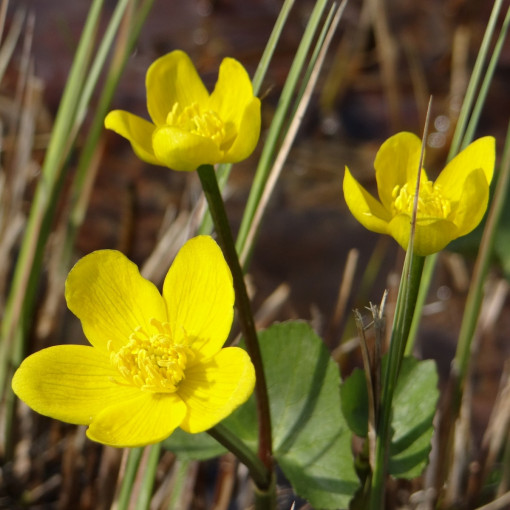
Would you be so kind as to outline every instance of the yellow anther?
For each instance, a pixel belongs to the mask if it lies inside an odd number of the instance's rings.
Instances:
[[[125,381],[116,381],[120,384],[130,384],[140,387],[143,391],[160,392],[173,392],[177,390],[179,384],[185,377],[185,371],[188,361],[195,356],[189,345],[179,344],[174,344],[169,325],[152,319],[150,323],[151,327],[150,333],[138,326],[130,336],[128,343],[115,352],[112,341],[108,342],[108,347],[112,364],[118,369]]]
[[[221,150],[227,150],[233,141],[232,133],[226,133],[229,131],[217,112],[210,110],[202,110],[198,104],[195,102],[184,108],[180,107],[179,103],[175,103],[167,116],[166,123],[170,125],[200,136],[213,140]]]
[[[443,219],[447,218],[451,211],[451,205],[450,201],[444,198],[439,189],[438,190],[430,180],[422,180],[420,184],[420,190],[418,198],[417,211],[417,219]],[[396,185],[392,191],[393,204],[392,205],[394,214],[404,213],[405,214],[412,215],[415,198],[415,188],[410,189],[410,185],[406,183],[403,187]]]

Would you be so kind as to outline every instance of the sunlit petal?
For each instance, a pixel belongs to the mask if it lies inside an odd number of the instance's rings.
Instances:
[[[105,127],[114,131],[128,140],[137,156],[144,161],[150,164],[157,165],[162,165],[155,156],[152,146],[152,137],[155,127],[153,124],[142,118],[125,111],[119,110],[114,110],[107,115],[105,119]]]
[[[387,139],[381,146],[376,156],[374,163],[379,198],[386,209],[391,211],[392,195],[396,186],[402,186],[409,182],[415,184],[420,161],[421,145],[421,141],[415,134],[407,132],[401,132]]]
[[[471,172],[478,169],[482,170],[486,178],[486,184],[481,186],[485,188],[490,184],[493,176],[495,161],[495,138],[488,136],[476,140],[450,161],[438,177],[435,184],[442,192],[446,196],[452,201],[459,201],[464,193],[464,184]]]
[[[204,431],[214,426],[247,400],[253,391],[255,380],[254,368],[247,353],[242,349],[235,347],[223,349],[207,362],[199,363],[188,369],[185,380],[179,390],[179,395],[187,405],[188,413],[180,425],[186,432],[195,433]]]
[[[136,388],[119,384],[119,373],[110,363],[107,354],[90,346],[68,345],[60,345],[38,351],[25,359],[13,377],[12,386],[16,395],[38,413],[71,423],[84,425],[90,423],[97,414],[107,407],[121,401],[129,402],[141,392]]]
[[[203,104],[208,101],[209,94],[188,55],[182,51],[176,50],[165,55],[156,60],[149,68],[146,77],[147,105],[149,113],[156,126],[164,126],[168,114],[176,102],[183,108],[194,103]]]
[[[168,273],[163,286],[163,295],[167,304],[169,325],[175,335],[185,334],[194,339],[193,349],[199,351],[205,356],[211,356],[221,348],[228,336],[233,318],[234,293],[231,273],[218,245],[209,236],[199,236],[190,240],[182,247]]]
[[[122,401],[106,408],[96,416],[87,431],[87,436],[93,440],[108,445],[118,447],[134,447],[156,443],[168,437],[180,424],[186,413],[186,406],[176,394],[139,392],[136,399],[129,401]]]
[[[238,133],[244,111],[254,99],[252,83],[248,74],[242,65],[234,59],[230,58],[224,58],[220,66],[218,79],[213,92],[210,97],[209,108],[218,113],[223,122],[228,123],[233,123]]]
[[[450,221],[441,219],[435,220],[426,220],[418,221],[416,227],[413,249],[414,253],[421,256],[425,256],[434,253],[443,249],[452,239],[456,237],[457,227]],[[392,219],[389,225],[389,231],[391,235],[400,245],[406,251],[408,246],[411,229],[411,217],[404,214],[399,214]]]
[[[114,250],[100,250],[83,257],[73,268],[66,281],[65,297],[69,308],[81,321],[84,332],[88,340],[96,347],[106,350],[109,341],[113,342],[112,347],[117,350],[124,345],[137,327],[141,326],[148,330],[151,318],[161,321],[166,321],[166,311],[164,302],[157,288],[141,276],[136,265],[119,252]]]
[[[161,164],[174,170],[183,171],[193,171],[203,164],[213,164],[221,160],[223,156],[217,145],[212,139],[189,132],[173,126],[163,126],[155,130],[153,137],[153,143],[154,151],[158,160]]]
[[[257,98],[252,98],[252,101],[246,106],[237,129],[238,133],[233,143],[223,158],[223,162],[233,163],[244,160],[251,155],[257,144],[260,136],[261,114],[260,100]]]
[[[489,198],[489,189],[486,178],[486,173],[480,168],[471,172],[465,181],[459,203],[456,206],[454,211],[453,220],[458,228],[457,237],[465,235],[472,231],[481,221],[486,211]]]
[[[369,193],[355,180],[346,166],[344,175],[343,186],[344,196],[349,209],[355,218],[366,228],[374,232],[388,234],[388,223],[391,219],[390,213]]]

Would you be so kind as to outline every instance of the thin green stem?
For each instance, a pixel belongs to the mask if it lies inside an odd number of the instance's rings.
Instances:
[[[223,249],[225,257],[232,273],[236,298],[236,304],[240,326],[245,340],[247,350],[254,366],[256,375],[256,384],[255,388],[259,426],[259,457],[267,470],[265,481],[259,488],[263,491],[269,487],[273,463],[272,458],[272,445],[271,422],[267,389],[261,354],[249,299],[246,288],[243,273],[239,260],[221,195],[216,178],[214,169],[212,165],[203,165],[198,168],[198,173],[220,243]]]
[[[250,475],[257,487],[264,487],[267,483],[268,472],[266,467],[261,461],[259,457],[240,439],[226,427],[220,423],[206,432],[232,453],[249,469]]]

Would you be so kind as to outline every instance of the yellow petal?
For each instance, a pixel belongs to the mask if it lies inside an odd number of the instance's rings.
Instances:
[[[182,51],[176,50],[157,59],[149,68],[146,75],[147,105],[149,113],[156,126],[165,125],[167,116],[177,102],[183,109],[195,102],[201,105],[205,105],[209,98],[209,94],[188,55]]]
[[[495,138],[488,136],[476,140],[467,147],[448,163],[436,180],[435,186],[439,188],[444,196],[452,201],[459,201],[464,193],[463,188],[465,181],[472,171],[481,169],[485,175],[487,184],[490,184],[492,180],[495,162]]]
[[[138,398],[128,401],[120,402],[104,409],[93,421],[88,428],[87,435],[92,440],[108,445],[118,447],[136,447],[156,443],[168,437],[178,427],[186,413],[186,406],[176,394],[140,392]]]
[[[407,132],[401,132],[387,139],[381,146],[375,158],[374,165],[376,172],[376,178],[379,197],[382,203],[387,210],[391,210],[392,194],[395,186],[402,186],[409,182],[414,187],[416,183],[417,170],[420,162],[421,145],[421,141],[415,134]]]
[[[234,163],[245,159],[251,155],[257,144],[259,139],[261,126],[260,100],[257,98],[253,98],[244,111],[237,129],[237,135],[232,145],[223,158],[222,162]]]
[[[464,183],[460,197],[460,201],[452,212],[452,220],[456,225],[458,229],[456,237],[465,235],[472,231],[481,221],[486,211],[489,198],[489,186],[487,182],[486,175],[483,169],[479,168],[470,173]]]
[[[260,131],[260,103],[258,100],[254,102],[254,97],[252,84],[249,76],[244,67],[237,60],[230,58],[224,58],[220,66],[218,80],[214,90],[210,97],[210,101],[209,106],[211,110],[217,112],[224,123],[234,125],[238,136],[244,136],[249,133],[241,132],[240,127],[247,108],[253,103],[258,107],[258,120],[252,115],[257,113],[257,108],[252,106],[253,111],[248,122],[254,122],[250,129]]]
[[[190,240],[181,248],[166,277],[163,288],[163,295],[167,305],[169,325],[176,336],[184,334],[195,339],[193,349],[200,352],[205,356],[211,356],[220,350],[228,336],[232,324],[233,316],[234,293],[231,273],[219,247],[210,236],[199,236]]]
[[[66,422],[76,424],[89,424],[97,414],[107,407],[121,401],[128,401],[138,396],[140,392],[138,388],[117,384],[120,374],[110,363],[108,356],[103,352],[90,346],[68,345],[60,345],[41,350],[26,358],[15,373],[12,382],[12,387],[16,395],[38,413]]]
[[[199,363],[186,370],[186,378],[181,384],[178,393],[187,406],[188,412],[180,426],[187,432],[196,433],[207,430],[221,421],[247,400],[253,391],[255,382],[255,372],[248,354],[242,349],[235,347],[223,348],[219,353],[207,362]]]
[[[446,220],[432,220],[428,219],[417,222],[413,247],[413,252],[418,255],[425,256],[440,251],[452,240],[456,237],[457,232],[457,228],[453,222]],[[411,217],[405,214],[399,214],[392,219],[389,225],[389,230],[391,235],[400,245],[406,251],[408,246],[411,228]]]
[[[173,126],[163,126],[155,130],[153,137],[153,144],[155,155],[162,165],[166,166],[174,170],[183,171],[191,171],[196,170],[201,164],[214,164],[222,160],[223,154],[212,139],[188,132]]]
[[[153,124],[142,118],[125,111],[119,110],[114,110],[107,115],[105,119],[105,127],[114,131],[125,138],[129,141],[136,155],[145,162],[155,165],[161,165],[161,163],[157,160],[152,147],[152,137],[155,127]]]
[[[366,228],[377,233],[388,234],[388,223],[391,219],[390,213],[369,193],[355,180],[346,166],[343,183],[343,189],[344,195],[348,208],[356,219]]]
[[[156,287],[141,276],[136,265],[119,252],[114,250],[102,250],[91,253],[79,260],[69,274],[66,283],[65,295],[69,309],[80,319],[86,338],[96,347],[105,350],[110,339],[115,350],[119,349],[128,342],[129,337],[139,325],[150,332],[150,318],[154,318],[162,322],[166,321],[166,311],[163,299]]]

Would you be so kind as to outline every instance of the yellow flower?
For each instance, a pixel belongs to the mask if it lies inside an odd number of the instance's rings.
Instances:
[[[14,375],[12,386],[15,393],[37,412],[70,423],[88,425],[87,434],[90,439],[112,446],[131,447],[155,443],[168,437],[178,426],[190,433],[202,432],[214,426],[247,400],[254,388],[254,368],[246,352],[238,347],[221,348],[232,325],[234,296],[231,273],[218,246],[209,236],[199,236],[187,242],[179,252],[165,279],[162,296],[153,284],[141,276],[137,267],[122,254],[113,250],[96,251],[79,260],[67,278],[65,295],[69,308],[81,321],[84,333],[92,346],[78,345],[61,345],[44,349],[26,358]]]
[[[475,141],[449,162],[434,182],[428,180],[426,172],[422,168],[414,243],[414,253],[423,256],[440,251],[451,241],[472,231],[480,222],[487,208],[489,195],[489,186],[492,179],[495,161],[495,141],[493,137],[484,137]],[[404,249],[408,247],[418,168],[420,163],[421,141],[416,135],[402,131],[386,140],[380,148],[374,162],[379,201],[366,191],[353,177],[346,166],[343,187],[345,199],[351,212],[358,221],[369,230],[379,233],[391,235]]]
[[[148,163],[182,171],[192,171],[202,164],[233,163],[246,159],[253,151],[258,141],[261,121],[260,100],[254,96],[251,81],[246,71],[239,62],[231,58],[225,58],[220,65],[218,80],[213,92],[209,94],[188,55],[181,51],[176,50],[156,60],[149,68],[146,76],[147,106],[152,123],[127,111],[116,110],[109,113],[105,120],[105,126],[129,140],[136,155]]]

